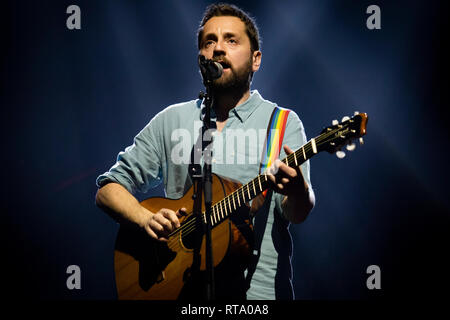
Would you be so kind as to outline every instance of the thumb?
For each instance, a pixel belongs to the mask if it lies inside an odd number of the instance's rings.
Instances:
[[[183,207],[179,209],[176,213],[176,214],[178,217],[182,217],[186,215],[187,213],[187,209]]]

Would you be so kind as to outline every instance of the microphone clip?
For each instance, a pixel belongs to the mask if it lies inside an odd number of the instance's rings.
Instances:
[[[198,62],[203,80],[205,86],[214,80],[215,80],[221,77],[223,72],[223,66],[219,63],[209,59],[206,59],[203,55],[199,55],[198,58]]]

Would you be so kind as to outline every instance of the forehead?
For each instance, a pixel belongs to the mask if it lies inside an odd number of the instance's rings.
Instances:
[[[213,34],[222,33],[246,34],[246,27],[244,22],[237,17],[231,16],[217,16],[212,18],[207,21],[203,28],[203,36],[213,33]]]

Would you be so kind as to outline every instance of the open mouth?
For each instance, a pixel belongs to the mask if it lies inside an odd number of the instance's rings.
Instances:
[[[223,61],[217,61],[222,65],[223,69],[226,69],[230,68],[230,65],[227,63]]]

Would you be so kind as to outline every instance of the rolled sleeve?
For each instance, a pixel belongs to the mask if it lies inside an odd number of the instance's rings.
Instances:
[[[97,186],[101,187],[108,183],[113,182],[119,183],[127,189],[132,194],[139,192],[145,193],[151,188],[155,187],[161,183],[162,172],[161,165],[161,143],[159,143],[160,137],[158,133],[159,129],[159,122],[156,116],[151,120],[149,124],[136,135],[134,139],[134,143],[118,154],[116,163],[112,166],[110,170],[99,176],[96,181]]]

